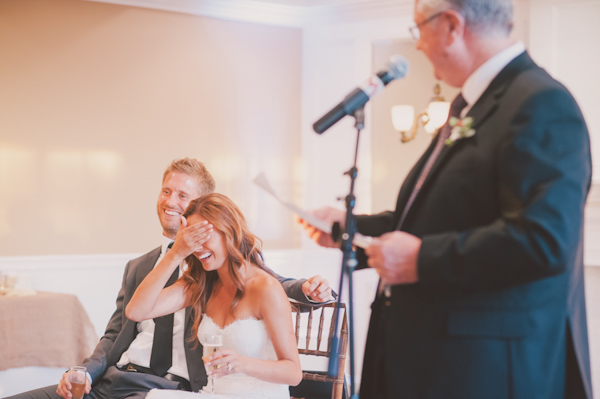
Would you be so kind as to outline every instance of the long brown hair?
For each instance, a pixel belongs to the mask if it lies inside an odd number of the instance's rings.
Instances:
[[[187,218],[193,215],[201,216],[213,225],[213,229],[217,231],[222,235],[227,255],[227,264],[228,270],[237,289],[230,308],[231,314],[235,313],[235,309],[245,292],[245,288],[241,278],[240,269],[243,264],[247,262],[255,265],[271,274],[269,270],[265,268],[261,251],[262,241],[249,231],[245,218],[237,206],[227,197],[221,194],[213,193],[204,195],[190,202],[183,216]],[[186,291],[191,294],[192,309],[194,314],[193,337],[197,335],[199,325],[205,308],[212,291],[213,286],[218,277],[216,270],[206,272],[201,263],[193,254],[185,258],[188,268],[183,277],[186,284]]]

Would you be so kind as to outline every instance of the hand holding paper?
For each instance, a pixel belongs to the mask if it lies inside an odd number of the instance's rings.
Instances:
[[[332,226],[331,223],[316,217],[310,213],[303,210],[294,204],[282,200],[273,189],[267,179],[264,173],[261,172],[253,181],[258,186],[270,194],[283,205],[297,215],[307,223],[321,231],[330,235]],[[359,247],[364,248],[368,247],[371,243],[372,237],[365,236],[358,233],[356,233],[353,240],[353,244]]]

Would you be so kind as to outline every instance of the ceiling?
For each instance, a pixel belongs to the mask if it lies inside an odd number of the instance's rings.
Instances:
[[[242,2],[254,2],[265,3],[295,6],[306,7],[330,6],[335,5],[340,6],[354,4],[367,4],[384,3],[388,1],[384,0],[242,0]]]
[[[402,9],[405,13],[407,8],[412,9],[415,0],[86,0],[92,1],[177,12],[250,22],[293,27],[301,27],[309,25],[353,21],[377,18],[388,18],[394,15],[399,15]]]

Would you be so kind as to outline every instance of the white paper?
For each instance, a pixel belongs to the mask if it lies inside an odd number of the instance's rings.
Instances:
[[[271,186],[264,173],[262,172],[254,178],[253,182],[258,186],[274,197],[279,202],[284,206],[293,212],[309,224],[326,233],[331,234],[331,224],[321,219],[316,218],[315,216],[303,210],[294,204],[283,200],[276,193]],[[359,247],[364,248],[368,247],[372,241],[372,237],[362,235],[356,232],[353,240],[353,244]]]

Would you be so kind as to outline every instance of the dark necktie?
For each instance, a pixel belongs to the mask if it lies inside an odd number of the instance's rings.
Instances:
[[[433,165],[440,154],[444,146],[446,141],[450,136],[452,128],[449,124],[449,119],[452,117],[460,118],[460,113],[468,104],[460,92],[450,105],[448,121],[446,123],[442,128],[438,136],[436,144],[434,148],[422,170],[418,180],[414,187],[410,197],[405,206],[401,217],[399,220],[396,230],[400,230],[401,228],[407,213],[415,199]]]
[[[170,314],[158,318],[154,318],[155,326],[150,362],[150,367],[158,376],[164,376],[172,365],[173,334],[174,314]],[[179,267],[177,267],[166,284],[165,287],[172,285],[179,278]],[[171,247],[173,243],[172,243],[167,247],[167,252]]]

